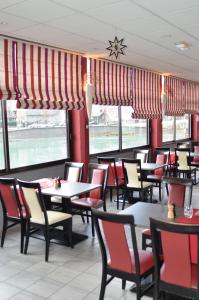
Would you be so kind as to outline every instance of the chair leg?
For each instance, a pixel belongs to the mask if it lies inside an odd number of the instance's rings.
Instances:
[[[85,219],[83,213],[81,214],[82,222],[85,223]]]
[[[101,287],[100,291],[99,300],[104,300],[104,299],[106,284],[107,275],[104,269],[102,271]]]
[[[141,282],[137,282],[136,285],[136,299],[139,300],[141,299]]]
[[[89,223],[89,218],[88,211],[86,211],[87,223],[88,225]]]
[[[49,228],[47,227],[45,227],[44,232],[45,239],[46,243],[45,250],[45,261],[48,262],[49,254],[50,239]]]
[[[151,187],[150,190],[150,203],[152,203],[153,189],[153,187]]]
[[[125,187],[123,199],[122,210],[124,210],[125,206],[126,199],[127,195],[127,190]]]
[[[142,250],[146,250],[146,238],[144,234],[142,234]]]
[[[112,188],[110,188],[110,202],[112,202]]]
[[[122,289],[124,290],[126,286],[126,280],[124,279],[122,279]]]
[[[24,254],[27,254],[28,245],[29,243],[30,229],[30,221],[27,221],[26,226],[26,238],[25,245]]]
[[[92,236],[95,237],[95,231],[94,224],[94,220],[92,212],[91,213],[91,222],[92,232]]]
[[[26,224],[25,220],[22,220],[21,223],[21,240],[20,253],[23,253],[24,245],[24,238],[25,232]]]
[[[8,225],[7,217],[4,213],[3,226],[1,240],[1,247],[3,247],[6,234],[7,230],[7,223]]]
[[[119,209],[119,189],[120,188],[116,187],[117,199],[117,209]]]
[[[73,242],[72,227],[72,218],[67,220],[66,221],[64,225],[63,224],[63,229],[65,233],[66,231],[67,238],[69,242],[71,248],[75,247],[74,246]]]
[[[161,202],[162,201],[161,196],[161,182],[159,182],[159,201]]]

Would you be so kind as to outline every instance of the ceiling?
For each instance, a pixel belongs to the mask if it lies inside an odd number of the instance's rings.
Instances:
[[[168,73],[175,76],[193,80],[199,81],[199,0],[168,0],[164,1],[158,0],[0,0],[0,33],[67,49],[80,52],[89,56],[109,58],[107,49],[105,48],[109,46],[108,40],[113,40],[116,34],[119,39],[124,38],[124,43],[128,46],[125,52],[126,56],[120,56],[119,61],[132,65],[138,66],[163,73]],[[186,40],[190,45],[190,49],[183,51],[176,48],[174,43]]]

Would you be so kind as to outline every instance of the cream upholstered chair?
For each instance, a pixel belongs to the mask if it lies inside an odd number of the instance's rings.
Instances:
[[[26,237],[24,253],[27,254],[27,251],[29,242],[29,238],[32,232],[30,227],[37,228],[43,231],[46,243],[45,257],[45,261],[48,261],[49,253],[49,249],[51,234],[52,229],[59,226],[63,226],[63,230],[66,235],[66,240],[67,238],[71,247],[73,247],[72,234],[72,215],[66,213],[54,211],[46,210],[45,204],[42,197],[40,183],[35,183],[18,180],[18,182],[20,189],[21,196],[23,200],[26,212],[27,220],[26,225]]]
[[[193,178],[194,184],[196,184],[196,167],[190,165],[190,149],[180,148],[175,148],[175,154],[177,158],[177,172],[179,176],[179,178],[182,173],[184,178],[186,177],[189,178]]]
[[[137,191],[139,192],[140,200],[143,201],[144,199],[144,193],[145,191],[149,191],[150,195],[150,200],[152,203],[152,196],[153,184],[149,182],[144,181],[140,178],[141,170],[141,164],[140,160],[122,159],[122,165],[125,178],[125,189],[123,203],[123,210],[124,208],[126,199],[131,195],[133,191]]]
[[[84,163],[78,162],[65,162],[64,167],[64,180],[68,181],[69,182],[77,182],[81,181],[82,177],[82,175],[83,167]],[[62,197],[56,196],[52,196],[51,198],[51,202],[60,206],[61,205],[62,207]]]

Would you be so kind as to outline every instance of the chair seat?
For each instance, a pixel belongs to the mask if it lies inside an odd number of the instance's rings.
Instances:
[[[177,169],[180,171],[191,171],[196,170],[196,167],[192,166],[186,166],[182,167],[178,167]]]
[[[156,181],[161,181],[163,177],[160,175],[150,174],[152,175],[148,175],[147,177],[147,180]]]
[[[153,254],[151,252],[143,250],[140,250],[138,251],[140,263],[140,273],[141,275],[146,272],[154,266]],[[131,258],[131,268],[132,272],[130,273],[135,273],[136,271],[135,264],[135,260],[133,252],[133,250],[130,250]],[[116,266],[115,266],[111,264],[111,260],[108,260],[108,263],[109,267],[114,268],[112,269],[117,269]],[[123,259],[122,255],[121,254],[121,259]],[[127,270],[122,270],[125,271]]]
[[[98,199],[87,197],[83,198],[76,199],[71,201],[73,205],[80,206],[80,207],[93,208],[98,208],[103,206],[103,201],[100,199]]]
[[[146,235],[150,237],[151,235],[151,230],[148,228],[147,228],[143,230],[142,233],[142,234]]]
[[[73,215],[65,213],[61,212],[53,211],[48,210],[47,212],[48,220],[49,225],[50,225],[66,220],[73,217],[71,216]],[[38,218],[31,218],[30,221],[34,223],[41,224],[45,225],[45,220],[43,216],[42,220],[39,216]]]
[[[62,197],[60,196],[52,196],[51,198],[51,202],[54,203],[58,203],[62,204]],[[71,198],[71,200],[75,199],[74,200],[79,198],[77,197],[79,196],[75,196]]]
[[[167,278],[165,272],[165,264],[163,264],[161,268],[160,277],[162,281],[173,284],[179,285],[183,287],[185,287],[184,285],[180,284],[180,278]],[[188,284],[187,282],[187,288],[190,288],[197,289],[197,264],[191,264],[191,282]]]
[[[132,188],[137,188],[141,189],[143,185],[143,188],[152,187],[152,184],[149,182],[147,182],[143,181],[141,186],[141,182],[137,182],[139,183],[136,185],[127,184],[127,187]]]

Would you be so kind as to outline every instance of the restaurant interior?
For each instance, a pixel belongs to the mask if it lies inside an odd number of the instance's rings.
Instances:
[[[198,201],[199,161],[199,2],[195,0],[168,1],[145,0],[0,0],[0,242],[0,300],[43,300],[92,300],[169,299],[174,300],[199,299],[199,205]]]

